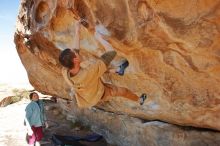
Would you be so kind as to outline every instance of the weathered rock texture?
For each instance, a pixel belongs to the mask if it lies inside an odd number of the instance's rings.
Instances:
[[[119,86],[127,87],[132,91],[139,95],[144,92],[149,93],[149,98],[142,108],[137,104],[120,97],[116,98],[109,102],[98,106],[104,110],[115,113],[119,113],[146,120],[159,120],[174,124],[215,129],[220,131],[220,39],[220,0],[200,0],[196,1],[184,0],[104,0],[21,0],[21,6],[18,18],[17,27],[17,31],[15,34],[15,42],[20,58],[26,69],[31,83],[37,90],[63,98],[72,99],[69,95],[70,88],[64,81],[61,74],[61,66],[58,61],[59,52],[67,47],[72,47],[74,33],[75,15],[85,18],[89,21],[89,27],[83,27],[81,32],[81,55],[86,59],[90,61],[96,60],[96,54],[104,49],[93,37],[93,29],[97,20],[106,26],[112,35],[109,41],[114,47],[120,56],[127,58],[130,64],[123,77],[109,73],[105,74],[103,80]],[[28,33],[29,41],[25,45],[24,41]],[[74,9],[76,13],[71,12]],[[113,62],[113,65],[118,62]]]
[[[58,100],[59,105],[64,109],[64,113],[69,117],[68,119],[73,121],[82,121],[86,125],[90,125],[92,130],[102,135],[104,135],[108,142],[121,146],[220,146],[220,134],[219,132],[195,129],[191,127],[181,127],[158,121],[145,121],[125,115],[119,115],[109,112],[104,112],[100,109],[88,110],[84,110],[82,111],[74,108],[69,104],[62,100]]]

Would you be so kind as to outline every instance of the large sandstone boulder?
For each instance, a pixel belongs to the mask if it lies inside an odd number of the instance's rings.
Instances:
[[[100,21],[111,33],[111,37],[109,41],[118,53],[118,58],[123,57],[127,58],[130,64],[124,76],[108,73],[104,75],[103,80],[118,86],[126,87],[138,95],[144,92],[149,94],[149,98],[146,103],[142,106],[127,100],[121,97],[118,97],[109,102],[97,107],[109,112],[128,115],[132,117],[144,120],[158,120],[167,122],[173,124],[213,129],[220,130],[220,38],[220,0],[201,0],[197,1],[183,0],[159,0],[155,1],[149,0],[113,0],[109,1],[105,0],[21,0],[21,4],[17,24],[17,30],[15,34],[15,41],[18,53],[24,66],[25,66],[30,82],[37,90],[45,93],[72,100],[69,94],[70,88],[65,82],[61,74],[61,66],[58,60],[59,52],[68,47],[73,47],[73,43],[75,18],[79,16],[89,21],[89,27],[83,27],[81,32],[81,54],[85,60],[93,61],[97,59],[96,54],[101,51],[103,51],[103,47],[94,39],[93,32],[96,21]],[[117,63],[117,59],[112,65],[114,67]],[[80,110],[74,105],[74,109]]]

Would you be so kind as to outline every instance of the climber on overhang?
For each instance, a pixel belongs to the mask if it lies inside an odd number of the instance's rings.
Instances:
[[[142,105],[147,97],[148,96],[144,93],[139,97],[132,92],[126,88],[121,87],[117,87],[111,84],[103,83],[101,77],[107,70],[107,68],[116,55],[116,51],[114,51],[112,47],[107,48],[106,43],[101,43],[107,51],[99,57],[101,58],[93,64],[86,66],[81,66],[82,62],[79,52],[80,46],[80,27],[82,20],[76,22],[75,34],[74,39],[74,48],[72,49],[67,48],[60,53],[59,60],[64,67],[62,70],[62,73],[65,80],[74,90],[77,103],[78,106],[82,108],[88,108],[96,105],[103,102],[108,101],[117,96],[121,96],[136,102],[139,102],[140,105]],[[104,38],[100,35],[97,40],[99,41],[105,42]],[[96,31],[98,34],[97,28]]]

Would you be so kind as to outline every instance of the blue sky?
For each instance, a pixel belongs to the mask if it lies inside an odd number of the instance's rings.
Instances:
[[[28,81],[25,69],[21,63],[20,59],[15,48],[14,41],[13,42],[15,29],[16,20],[18,13],[20,0],[1,0],[0,9],[0,65],[1,69],[0,74],[0,84],[4,83],[11,84],[27,83]]]
[[[10,38],[10,42],[12,37],[15,29],[15,25],[17,14],[18,14],[19,0],[1,0],[0,9],[0,39],[1,45],[6,46],[4,45],[9,45],[5,43],[7,42],[8,43]],[[1,49],[2,51],[2,48]]]

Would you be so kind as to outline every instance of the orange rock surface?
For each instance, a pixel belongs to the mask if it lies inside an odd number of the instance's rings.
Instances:
[[[110,73],[106,73],[103,78],[104,82],[109,82],[118,86],[126,87],[138,95],[144,92],[148,94],[149,98],[142,107],[137,104],[120,97],[115,98],[111,101],[99,106],[108,111],[123,113],[135,117],[148,120],[159,120],[174,124],[208,128],[220,130],[220,39],[220,0],[199,0],[195,1],[183,0],[114,0],[110,1],[102,0],[49,0],[45,1],[41,0],[21,0],[21,5],[17,23],[17,30],[15,34],[15,41],[18,53],[27,71],[30,82],[36,89],[42,92],[64,98],[71,99],[69,95],[70,88],[65,82],[61,74],[61,66],[58,60],[59,52],[64,49],[73,47],[74,25],[78,16],[87,19],[89,23],[89,27],[83,27],[81,33],[81,47],[83,59],[91,61],[96,60],[96,54],[104,49],[94,38],[93,32],[96,20],[100,22],[111,32],[111,37],[109,41],[118,53],[118,57],[124,57],[128,59],[130,64],[124,76],[120,76]],[[113,67],[117,60],[112,63]]]

